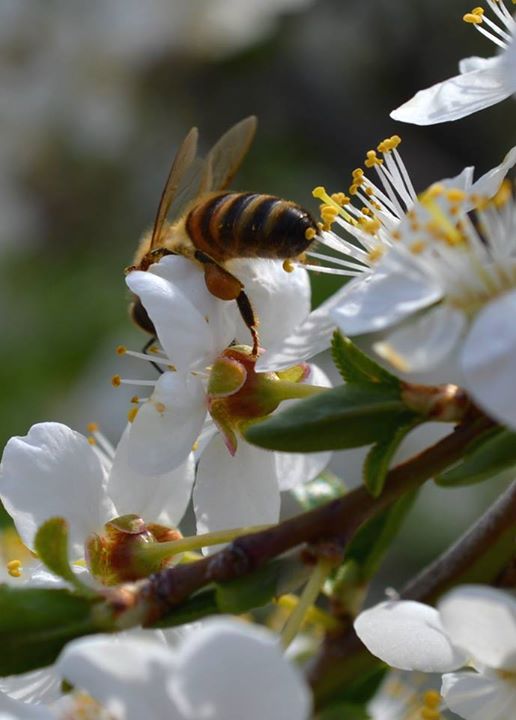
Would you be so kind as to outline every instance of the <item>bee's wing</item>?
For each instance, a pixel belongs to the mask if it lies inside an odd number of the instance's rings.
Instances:
[[[177,216],[183,206],[198,194],[201,172],[204,164],[196,160],[196,156],[198,137],[198,130],[194,127],[188,133],[177,152],[171,167],[159,204],[153,227],[150,246],[151,250],[159,245],[164,223],[171,210]]]
[[[206,157],[200,185],[200,192],[207,192],[224,189],[228,187],[238,170],[253,141],[257,125],[257,120],[255,116],[249,116],[231,127],[217,142],[212,148]]]

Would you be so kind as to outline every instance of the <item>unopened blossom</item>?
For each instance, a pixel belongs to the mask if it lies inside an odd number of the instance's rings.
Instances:
[[[190,496],[194,475],[194,463],[192,454],[177,469],[167,474],[143,477],[134,471],[127,462],[128,436],[124,433],[116,450],[92,427],[94,434],[100,442],[94,446],[81,434],[60,423],[45,422],[34,425],[26,436],[10,438],[4,450],[0,475],[0,498],[11,517],[21,538],[28,548],[34,550],[34,538],[39,527],[49,518],[62,517],[69,523],[69,558],[74,564],[85,557],[85,544],[91,536],[102,535],[105,524],[123,515],[135,514],[147,522],[175,528],[183,515]]]
[[[493,58],[470,57],[459,62],[459,74],[419,92],[412,98],[391,113],[392,119],[419,125],[427,125],[456,120],[493,105],[516,93],[516,23],[503,0],[485,0],[490,14],[486,13],[482,7],[477,7],[465,15],[464,19],[494,44],[499,51]]]
[[[332,335],[338,325],[335,313],[345,306],[351,315],[360,316],[361,296],[375,280],[373,276],[383,275],[382,263],[392,247],[398,244],[398,228],[402,222],[410,222],[411,211],[417,203],[417,195],[398,148],[401,138],[394,136],[381,142],[376,149],[368,152],[365,162],[366,170],[359,168],[353,171],[351,184],[347,193],[328,194],[323,187],[315,188],[314,193],[323,202],[321,213],[325,225],[318,238],[320,244],[334,252],[332,256],[317,250],[306,253],[319,265],[306,265],[314,271],[341,275],[351,280],[317,308],[289,335],[269,347],[257,362],[257,370],[262,371],[287,367],[295,361],[306,360],[329,347]],[[439,186],[460,189],[472,196],[491,197],[497,192],[507,172],[516,162],[516,147],[511,149],[499,164],[474,181],[474,166],[466,167],[459,175],[439,182]],[[381,320],[377,316],[374,330],[381,329]],[[389,292],[396,293],[396,286],[393,281]],[[376,180],[371,178],[372,170],[377,176]]]
[[[180,257],[165,257],[147,272],[134,271],[128,275],[127,282],[131,290],[139,297],[155,327],[162,352],[145,357],[162,365],[165,370],[156,381],[145,381],[152,386],[151,396],[139,400],[139,409],[132,413],[129,435],[129,459],[140,472],[166,472],[182,461],[195,443],[199,460],[193,497],[198,533],[278,521],[280,506],[280,492],[315,477],[329,462],[329,453],[312,455],[273,453],[249,445],[234,428],[231,403],[242,383],[249,381],[253,388],[245,398],[249,419],[267,414],[279,404],[280,399],[273,399],[270,408],[260,390],[260,383],[268,383],[271,389],[279,377],[261,378],[254,371],[254,362],[230,343],[235,339],[248,338],[248,330],[242,322],[234,302],[224,302],[212,296],[206,288],[202,272],[190,261]],[[297,267],[293,273],[286,273],[279,263],[254,261],[247,267],[242,264],[238,275],[244,282],[260,322],[261,343],[275,342],[309,312],[309,287],[306,271]],[[236,385],[227,391],[227,402],[213,375],[226,363],[228,374],[234,368]],[[322,386],[329,384],[327,379],[318,369],[312,369],[309,381]],[[303,371],[305,375],[311,372],[307,366]]]
[[[452,590],[443,597],[436,609],[415,601],[391,601],[381,603],[361,613],[355,621],[355,629],[360,638],[372,653],[394,667],[405,670],[417,670],[422,672],[443,673],[441,693],[446,706],[465,720],[506,720],[513,717],[516,706],[516,599],[513,594],[487,586],[467,585]]]
[[[300,671],[284,657],[276,637],[268,630],[236,620],[223,618],[208,620],[199,628],[187,634],[178,648],[172,649],[140,637],[124,637],[115,642],[111,636],[96,636],[72,641],[63,651],[56,664],[56,672],[75,689],[70,695],[48,706],[32,707],[0,697],[0,713],[6,712],[21,720],[32,717],[59,720],[71,717],[97,717],[113,720],[140,720],[143,716],[157,720],[265,720],[307,720],[310,714],[311,700],[309,689]]]

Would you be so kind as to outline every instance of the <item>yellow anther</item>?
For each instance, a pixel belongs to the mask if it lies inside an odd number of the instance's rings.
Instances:
[[[123,355],[127,352],[127,348],[125,346],[121,345],[118,345],[116,349],[116,354],[119,355]]]
[[[115,387],[119,387],[121,384],[121,379],[120,375],[114,375],[111,380],[112,385]]]
[[[147,349],[148,354],[149,353],[153,353],[155,354],[159,353],[159,348],[155,345],[154,345]]]
[[[364,215],[370,216],[372,212],[370,208],[366,207],[364,207],[361,209],[361,213]]]
[[[452,188],[446,191],[446,196],[449,201],[454,203],[459,202],[463,202],[467,196],[466,192],[458,188]]]
[[[426,248],[426,244],[425,242],[420,240],[421,241],[416,241],[412,243],[409,247],[410,251],[414,254],[419,254],[423,252]]]
[[[193,443],[192,448],[192,452],[194,452],[198,449],[199,445],[199,441],[197,440]]]
[[[98,431],[98,424],[94,422],[91,422],[87,424],[87,430],[89,433],[93,433]]]
[[[140,398],[136,395],[134,395],[130,400],[131,403],[133,404],[137,404],[140,402]]]
[[[314,228],[311,227],[306,229],[305,234],[305,239],[309,241],[313,240],[316,236],[316,232]]]
[[[134,420],[139,410],[139,407],[132,407],[128,412],[127,417],[129,422],[132,423]]]
[[[358,220],[358,225],[366,232],[372,235],[374,235],[380,230],[381,226],[380,222],[376,219],[370,219],[366,217],[360,217]]]
[[[398,147],[401,142],[401,138],[397,135],[394,135],[385,139],[377,146],[377,150],[382,153],[390,152]]]
[[[495,207],[501,207],[505,205],[512,197],[512,185],[511,180],[505,179],[502,183],[496,195],[492,198],[492,202]]]
[[[378,158],[377,154],[375,150],[369,150],[366,155],[366,158],[364,163],[366,167],[371,168],[383,164],[383,159]]]
[[[356,169],[352,171],[352,177],[355,182],[358,182],[364,176],[364,172],[362,168],[356,168]]]
[[[423,707],[421,710],[421,716],[422,720],[440,720],[441,714],[436,708]]]
[[[333,222],[338,214],[338,210],[332,206],[326,205],[322,205],[320,213],[323,221],[328,222]]]
[[[385,251],[383,247],[379,246],[376,247],[371,249],[370,249],[368,253],[368,257],[371,263],[375,263],[376,262],[383,256]]]
[[[391,239],[395,241],[399,241],[401,238],[401,233],[397,230],[395,230],[391,232]]]
[[[466,13],[463,17],[463,21],[469,24],[481,24],[483,21],[483,14],[476,13],[474,12],[469,12],[471,13]]]
[[[7,563],[6,567],[9,575],[16,578],[20,577],[22,573],[22,564],[20,560],[15,559]]]
[[[432,198],[439,197],[443,195],[446,189],[442,184],[438,183],[434,183],[433,185],[428,188],[426,192],[422,194],[422,198]]]
[[[331,195],[331,199],[335,201],[338,205],[342,206],[347,204],[349,203],[349,199],[344,192],[338,192]]]
[[[441,702],[441,696],[439,692],[435,690],[431,689],[426,691],[423,695],[423,701],[425,705],[431,708],[435,708],[439,706]]]
[[[92,436],[88,436],[87,440],[89,444],[93,446],[97,444],[97,443],[96,439]]]
[[[370,186],[369,186],[365,188],[365,193],[370,197],[374,196],[374,189]],[[380,207],[378,204],[377,207]]]
[[[158,413],[163,414],[166,410],[166,406],[165,404],[161,402],[157,402],[156,404],[155,402],[155,409],[156,409]]]
[[[288,273],[289,273],[293,272],[295,268],[295,264],[289,259],[285,259],[282,265],[284,271]]]
[[[361,185],[354,183],[356,184],[352,184],[349,188],[348,191],[351,196],[356,195],[360,186]]]

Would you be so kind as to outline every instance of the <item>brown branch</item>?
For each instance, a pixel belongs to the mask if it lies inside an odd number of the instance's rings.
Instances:
[[[489,582],[495,579],[501,569],[513,560],[515,554],[516,500],[516,481],[514,481],[483,515],[450,547],[405,586],[401,593],[401,598],[431,603],[448,588],[460,582]],[[328,635],[320,653],[310,669],[310,680],[315,692],[317,700],[320,704],[347,683],[380,666],[380,661],[369,654],[350,625],[338,634]]]
[[[164,570],[132,586],[120,586],[107,593],[108,603],[117,614],[128,613],[132,623],[150,625],[202,587],[213,582],[223,582],[241,577],[260,567],[273,558],[301,544],[337,539],[342,546],[348,542],[363,523],[407,492],[417,487],[461,458],[466,447],[476,438],[492,425],[490,420],[483,418],[471,423],[460,425],[449,435],[434,445],[390,471],[382,495],[376,499],[372,498],[364,487],[360,487],[333,502],[285,521],[269,529],[239,538],[214,556],[192,563]]]

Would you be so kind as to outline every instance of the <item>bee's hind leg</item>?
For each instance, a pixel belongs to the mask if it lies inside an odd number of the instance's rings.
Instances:
[[[248,328],[251,334],[253,342],[252,349],[252,356],[257,358],[259,349],[258,321],[248,297],[242,289],[236,300],[242,319]]]

